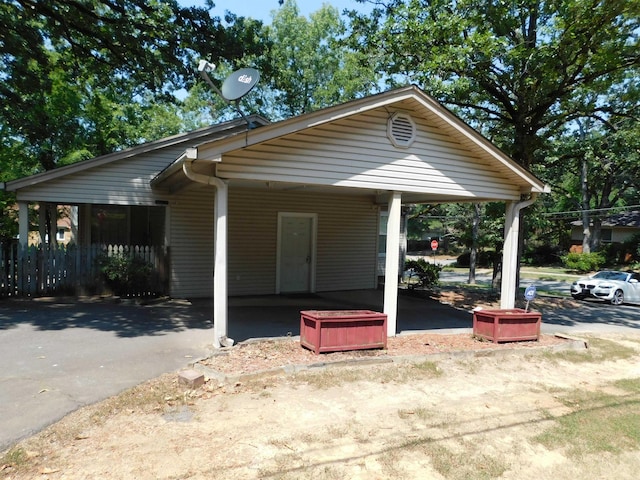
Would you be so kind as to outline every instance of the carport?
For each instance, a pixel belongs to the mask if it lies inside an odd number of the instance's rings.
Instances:
[[[229,297],[229,336],[238,342],[250,339],[295,336],[299,336],[300,318],[300,310],[330,310],[335,309],[356,310],[360,309],[382,311],[384,304],[384,294],[383,290],[370,289],[366,290],[325,292],[309,295],[285,295]],[[472,326],[472,317],[471,312],[458,309],[429,298],[401,293],[398,298],[396,333],[402,334],[426,331],[442,333],[460,332],[470,330]],[[211,308],[201,304],[198,308]]]
[[[346,204],[352,198],[366,198],[373,209],[387,209],[384,288],[382,309],[388,318],[388,335],[393,336],[397,330],[399,260],[402,204],[502,201],[506,204],[501,300],[501,308],[512,308],[515,300],[520,211],[534,202],[538,194],[549,192],[549,188],[420,89],[411,86],[357,100],[254,129],[249,126],[244,132],[187,148],[180,157],[151,181],[152,189],[175,193],[191,182],[215,189],[214,212],[215,231],[213,297],[215,347],[228,344],[228,315],[229,287],[236,292],[241,291],[241,274],[230,272],[230,245],[241,241],[238,227],[229,228],[230,211],[243,200],[243,221],[257,221],[261,214],[244,205],[261,208],[261,198],[266,205],[273,194],[292,202],[329,203],[337,198]],[[271,272],[275,294],[297,293],[283,279],[289,276],[280,257],[296,249],[294,244],[283,254],[280,232],[288,218],[305,218],[302,223],[308,222],[310,252],[298,255],[294,285],[302,285],[300,292],[311,293],[331,290],[331,278],[335,281],[343,274],[338,264],[328,269],[319,249],[329,248],[329,240],[317,239],[318,213],[302,213],[280,207],[278,211],[278,234]],[[373,286],[374,278],[367,280],[355,278],[344,290]],[[341,228],[332,238],[332,246],[340,243]],[[240,261],[233,259],[233,269],[241,271]],[[351,207],[345,207],[344,215],[356,215]],[[323,267],[330,280],[323,282]],[[344,250],[355,248],[349,243]]]

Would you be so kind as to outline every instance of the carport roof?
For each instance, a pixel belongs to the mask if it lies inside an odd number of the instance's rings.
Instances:
[[[257,128],[238,131],[218,139],[202,143],[189,152],[189,156],[197,159],[200,165],[208,164],[204,171],[198,173],[212,174],[214,170],[212,164],[224,162],[223,155],[253,147],[268,142],[272,142],[291,135],[374,110],[393,106],[417,108],[440,130],[455,138],[458,143],[497,172],[520,190],[522,194],[537,193],[549,193],[549,187],[531,173],[513,160],[488,140],[431,97],[416,86],[409,86],[366,97]],[[152,187],[162,189],[174,190],[187,181],[182,168],[186,154],[179,158],[156,176],[151,182]]]

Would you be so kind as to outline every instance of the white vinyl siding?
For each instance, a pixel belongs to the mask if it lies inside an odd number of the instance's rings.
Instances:
[[[229,195],[229,295],[272,294],[276,292],[276,261],[278,212],[317,213],[317,244],[316,291],[327,291],[347,289],[365,289],[375,287],[375,280],[377,232],[377,209],[373,206],[370,198],[340,195],[338,191],[334,194],[326,195],[291,192],[277,192],[268,190],[236,189],[231,188]]]
[[[212,297],[213,293],[214,230],[214,210],[215,188],[197,185],[175,196],[170,202],[170,238],[171,276],[170,292],[172,297],[183,298],[205,298]]]
[[[20,199],[27,201],[44,201],[62,204],[70,203],[79,204],[83,203],[129,205],[154,205],[156,199],[167,199],[151,191],[150,182],[161,170],[174,161],[184,150],[185,146],[175,146],[154,152],[144,154],[131,158],[127,158],[91,169],[62,177],[48,182],[44,182],[21,190]]]
[[[387,136],[387,121],[389,114],[383,109],[361,114],[226,154],[218,168],[218,175],[227,178],[232,178],[361,188],[402,191],[465,198],[479,198],[508,199],[519,198],[519,188],[508,182],[502,174],[477,156],[450,135],[415,115],[417,132],[415,141],[410,148],[397,148],[392,145]]]

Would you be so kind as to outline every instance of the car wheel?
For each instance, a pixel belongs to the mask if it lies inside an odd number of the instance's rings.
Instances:
[[[610,302],[613,305],[622,305],[624,302],[624,294],[622,290],[616,290]]]
[[[580,300],[578,301],[584,300],[585,297],[581,295],[572,295],[572,297],[576,300]]]

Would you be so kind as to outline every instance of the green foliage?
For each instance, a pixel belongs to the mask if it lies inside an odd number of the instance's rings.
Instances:
[[[476,263],[476,267],[492,267],[494,263],[497,254],[493,251],[485,251],[483,250],[478,252]],[[459,267],[470,267],[470,253],[471,252],[467,251],[458,256],[455,264]]]
[[[0,69],[2,73],[0,86],[0,171],[12,171],[5,181],[72,163],[78,160],[108,153],[128,146],[178,133],[183,126],[176,107],[177,100],[173,93],[194,84],[198,79],[193,57],[200,55],[232,61],[247,55],[256,55],[264,51],[260,35],[262,23],[229,15],[225,22],[209,13],[209,8],[183,8],[175,1],[120,0],[79,0],[72,2],[0,2]],[[5,165],[4,157],[11,158],[20,167]]]
[[[405,270],[410,272],[411,277],[417,277],[418,281],[417,285],[424,288],[428,288],[436,286],[439,284],[439,278],[442,266],[431,263],[429,263],[422,258],[415,260],[407,260],[405,263]],[[415,287],[415,284],[410,283],[410,286]]]
[[[100,270],[104,277],[107,284],[113,291],[117,295],[126,295],[132,293],[137,294],[148,290],[153,270],[153,266],[140,257],[121,254],[114,255],[104,255],[99,259]]]
[[[601,252],[581,253],[571,252],[561,258],[563,263],[567,269],[584,273],[586,273],[599,270],[606,260],[604,256]]]
[[[273,75],[271,86],[275,94],[273,108],[276,115],[284,118],[312,111],[359,97],[377,88],[377,76],[374,72],[373,66],[365,54],[349,47],[340,40],[346,35],[346,24],[340,17],[340,12],[334,7],[326,4],[307,18],[301,16],[296,1],[286,0],[283,5],[273,16],[273,23],[264,30],[271,48],[268,58]]]
[[[484,0],[440,1],[435,2],[391,0],[377,3],[372,12],[366,15],[352,14],[354,29],[352,41],[368,50],[373,61],[377,61],[391,83],[417,82],[437,98],[449,105],[526,167],[543,161],[545,141],[560,132],[567,122],[582,115],[586,116],[607,110],[601,99],[577,94],[592,91],[597,95],[606,92],[620,81],[619,74],[640,64],[637,30],[640,24],[640,5],[636,1],[586,2],[579,0],[549,0],[488,2]],[[621,85],[628,87],[638,82],[630,82]]]

